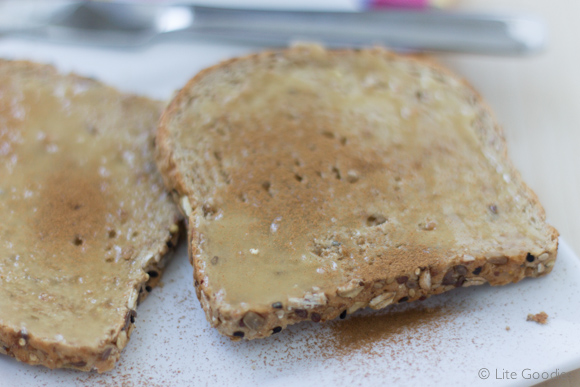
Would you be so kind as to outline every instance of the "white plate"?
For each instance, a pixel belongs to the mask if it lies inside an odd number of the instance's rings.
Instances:
[[[580,367],[580,282],[580,261],[565,243],[561,242],[557,264],[551,274],[543,278],[497,288],[486,286],[463,288],[424,301],[397,306],[394,315],[365,311],[354,314],[345,320],[326,324],[304,323],[293,326],[277,335],[264,340],[232,342],[209,327],[193,290],[192,271],[183,244],[165,274],[163,287],[155,289],[150,296],[138,309],[137,326],[116,368],[107,374],[85,373],[68,370],[53,370],[25,365],[5,356],[0,357],[1,385],[42,386],[72,385],[95,386],[124,384],[129,386],[156,385],[253,385],[282,386],[387,385],[424,386],[483,385],[529,385],[543,380],[541,373],[562,373]],[[542,325],[526,321],[527,313],[545,311],[549,314],[548,324]]]
[[[231,342],[209,327],[193,290],[192,272],[183,247],[170,265],[163,279],[165,286],[155,290],[138,310],[137,327],[115,370],[103,375],[65,370],[51,370],[21,364],[6,356],[0,356],[0,385],[38,385],[49,386],[65,384],[93,386],[110,385],[298,385],[302,386],[395,384],[400,385],[528,385],[542,381],[542,371],[553,375],[580,367],[580,261],[562,241],[557,265],[549,276],[499,288],[485,286],[459,289],[423,302],[397,306],[397,310],[422,308],[417,311],[389,316],[363,311],[342,322],[325,324],[305,323],[296,325],[271,338],[250,342]],[[251,51],[251,47],[202,43],[180,44],[162,44],[134,51],[87,48],[6,39],[0,41],[0,57],[23,58],[53,63],[62,70],[93,76],[124,90],[166,99],[199,70],[220,60]],[[545,311],[550,315],[548,324],[543,326],[526,320],[527,314]],[[431,314],[423,308],[434,308]]]

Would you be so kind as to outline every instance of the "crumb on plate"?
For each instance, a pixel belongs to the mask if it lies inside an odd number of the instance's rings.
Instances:
[[[533,321],[538,323],[544,325],[547,323],[548,315],[543,311],[537,314],[528,314],[527,319],[527,321]]]

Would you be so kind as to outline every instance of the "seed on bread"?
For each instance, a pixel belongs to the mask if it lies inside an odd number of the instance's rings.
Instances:
[[[364,288],[362,281],[359,279],[352,279],[348,284],[338,287],[337,293],[340,297],[349,298],[355,298]]]
[[[482,285],[486,283],[488,281],[484,278],[480,277],[468,277],[470,278],[466,278],[466,280],[464,284],[462,285],[465,287],[478,285]]]
[[[549,254],[547,253],[541,253],[543,254],[539,255],[538,260],[542,262],[547,260],[549,258]]]
[[[501,257],[491,257],[487,259],[488,262],[493,264],[496,265],[504,265],[508,262],[508,258],[504,256],[499,256]]]
[[[185,216],[189,217],[193,211],[189,199],[188,200],[187,196],[183,196],[180,200],[181,208],[183,211]]]
[[[288,298],[288,305],[291,307],[296,308],[311,309],[315,307],[325,305],[327,302],[327,298],[324,292],[317,292],[313,293],[309,291],[305,293],[304,297],[300,298],[296,298],[292,297]]]
[[[465,255],[462,255],[462,262],[468,263],[466,262],[471,262],[475,261],[475,257],[472,256],[467,254],[463,254]]]
[[[368,304],[369,303],[362,302],[358,301],[360,302],[355,302],[347,309],[347,313],[350,314],[351,314],[358,310],[367,306]]]
[[[426,270],[422,271],[420,275],[419,284],[422,290],[429,290],[431,287],[431,276],[430,272],[427,268]]]
[[[374,309],[381,309],[393,303],[396,293],[384,293],[374,298],[369,302],[369,306]]]
[[[248,312],[244,315],[243,320],[244,324],[249,328],[255,330],[259,330],[263,326],[265,321],[263,317],[258,314],[254,312],[250,311],[251,312]]]

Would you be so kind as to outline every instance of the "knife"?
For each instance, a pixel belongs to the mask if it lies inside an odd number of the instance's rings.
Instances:
[[[268,46],[286,46],[293,41],[314,41],[329,47],[355,47],[380,45],[401,51],[423,51],[510,55],[537,53],[546,45],[546,28],[542,21],[532,16],[465,13],[436,10],[411,10],[395,9],[354,12],[350,11],[306,11],[271,9],[241,9],[172,4],[59,1],[45,2],[9,1],[0,3],[0,35],[15,35],[56,40],[61,42],[117,46],[137,46],[161,39],[193,38],[226,40]]]

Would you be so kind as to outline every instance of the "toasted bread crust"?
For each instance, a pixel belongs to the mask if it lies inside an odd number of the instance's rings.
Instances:
[[[34,329],[20,329],[5,315],[0,312],[0,353],[32,365],[41,365],[51,368],[69,368],[85,371],[95,370],[99,372],[108,371],[114,367],[134,328],[137,305],[146,298],[152,288],[158,284],[167,261],[171,256],[180,234],[181,219],[178,212],[163,193],[158,199],[156,210],[163,214],[161,219],[154,220],[164,236],[155,240],[147,240],[147,251],[143,253],[144,259],[133,256],[126,256],[126,261],[140,264],[139,270],[131,273],[136,278],[124,278],[131,287],[122,295],[118,295],[124,302],[123,317],[109,322],[111,330],[110,336],[94,345],[80,345],[69,341],[66,332],[54,331],[54,335],[62,333],[62,340],[40,337]],[[79,86],[75,91],[81,94],[86,91],[100,93],[101,98],[116,98],[128,104],[127,109],[141,110],[149,114],[162,108],[161,103],[147,99],[123,94],[92,79],[79,76],[74,74],[60,75],[53,66],[22,61],[10,61],[0,60],[0,69],[4,75],[9,73],[28,84],[22,86],[22,92],[37,82],[42,87],[55,86],[55,93]],[[133,111],[125,117],[126,128],[115,128],[121,131],[130,128],[133,134],[145,134],[141,139],[134,138],[136,143],[147,148],[153,139],[154,121],[141,128],[138,123],[132,122],[135,112]],[[55,213],[57,220],[47,226],[54,229],[55,234],[66,227],[58,222],[65,222]],[[85,130],[73,125],[69,134],[71,138],[79,131]],[[157,181],[161,184],[161,179],[154,170],[151,174],[151,182]],[[123,222],[131,221],[132,214],[123,214]],[[78,273],[89,276],[90,265],[84,273],[82,267]],[[51,122],[47,122],[46,127],[49,136],[53,135],[48,128]],[[51,251],[58,252],[59,247],[50,246]],[[108,112],[100,112],[101,117],[106,117]],[[102,264],[108,266],[103,255]],[[124,198],[129,198],[131,193],[127,192]],[[2,274],[10,275],[9,269]],[[6,95],[14,90],[5,90]],[[3,139],[0,132],[0,146]],[[8,297],[2,302],[10,302]],[[87,223],[94,222],[88,218]],[[95,157],[108,156],[104,154]],[[52,291],[49,286],[46,291]],[[52,243],[49,239],[46,243]]]
[[[177,231],[167,242],[166,247],[162,247],[158,253],[152,256],[143,268],[144,273],[158,273],[153,276],[148,275],[148,279],[138,285],[138,298],[133,308],[128,307],[124,326],[111,341],[99,348],[85,347],[80,347],[63,343],[49,343],[38,339],[32,334],[25,334],[21,331],[12,329],[7,326],[0,326],[0,353],[13,357],[19,361],[33,365],[41,365],[52,369],[61,368],[68,368],[83,371],[97,371],[101,373],[113,369],[120,357],[122,349],[130,337],[135,327],[136,307],[147,298],[153,288],[158,285],[165,269],[165,266],[172,256],[180,235]]]
[[[344,316],[366,306],[377,309],[385,307],[393,303],[420,300],[456,288],[488,283],[494,286],[517,282],[526,277],[540,277],[550,272],[556,259],[558,244],[558,231],[545,223],[545,213],[534,192],[524,183],[508,157],[506,144],[501,127],[496,122],[489,108],[465,80],[460,80],[452,73],[428,60],[421,58],[402,57],[381,49],[367,51],[378,57],[387,60],[408,62],[427,67],[447,78],[473,91],[472,104],[478,107],[479,120],[474,123],[471,129],[484,147],[511,178],[518,194],[534,212],[535,219],[545,234],[545,244],[536,251],[522,251],[510,255],[494,256],[491,249],[487,254],[458,256],[442,261],[435,261],[427,267],[408,265],[405,275],[394,272],[380,277],[356,278],[332,291],[304,295],[304,306],[285,303],[282,309],[273,306],[251,305],[246,309],[230,308],[216,297],[215,290],[209,287],[203,271],[205,264],[199,254],[199,239],[196,224],[196,212],[201,204],[191,188],[191,184],[184,172],[189,166],[177,163],[175,152],[178,147],[172,134],[171,121],[182,112],[182,108],[191,96],[191,91],[206,77],[219,70],[235,66],[239,63],[266,62],[280,55],[291,56],[295,51],[305,49],[300,47],[284,51],[266,52],[229,60],[204,70],[199,73],[185,85],[165,110],[160,121],[157,137],[157,162],[167,187],[180,202],[182,210],[189,219],[188,234],[188,245],[191,263],[194,267],[194,279],[197,295],[211,325],[217,328],[219,332],[235,340],[261,338],[276,333],[290,324],[305,320],[320,322]],[[351,50],[327,51],[332,57],[357,55]],[[247,322],[258,316],[259,324],[249,327]],[[412,252],[409,261],[413,261]]]

